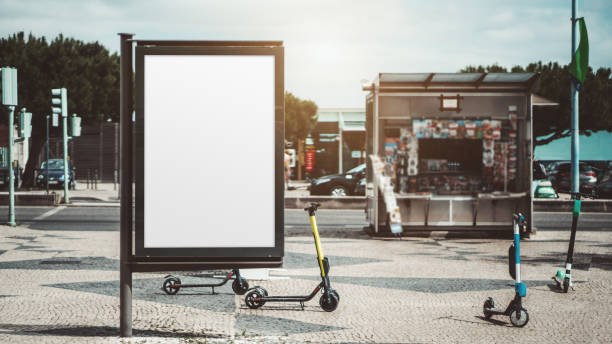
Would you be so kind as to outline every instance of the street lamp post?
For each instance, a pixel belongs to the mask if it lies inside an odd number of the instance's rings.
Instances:
[[[15,180],[13,165],[13,154],[14,138],[13,134],[14,120],[14,114],[15,106],[9,106],[9,117],[8,134],[9,138],[8,147],[8,155],[9,193],[9,219],[7,224],[10,226],[16,226],[15,217],[15,209],[14,178]]]

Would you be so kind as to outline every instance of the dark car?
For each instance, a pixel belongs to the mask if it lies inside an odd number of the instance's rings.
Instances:
[[[65,182],[64,173],[64,159],[49,159],[48,164],[48,170],[47,167],[47,161],[43,161],[40,168],[38,176],[36,178],[36,185],[41,188],[46,188],[46,180],[48,176],[49,187],[63,187]],[[71,168],[70,162],[68,162],[68,178],[69,188],[74,189],[75,184],[74,177],[74,168]]]
[[[608,180],[603,182],[599,184],[594,188],[593,193],[596,197],[601,198],[608,199],[612,199],[612,179],[608,179]]]
[[[365,177],[366,164],[362,164],[342,174],[335,174],[323,176],[312,180],[310,187],[310,195],[326,195],[337,196],[360,195],[365,195],[365,188],[360,188],[359,185],[360,181]]]
[[[568,192],[571,188],[571,163],[567,162],[564,162],[557,165],[551,172],[549,177],[554,188],[559,192]],[[595,169],[591,166],[584,163],[579,163],[579,174],[580,192],[590,193],[593,190],[597,183],[597,174]]]

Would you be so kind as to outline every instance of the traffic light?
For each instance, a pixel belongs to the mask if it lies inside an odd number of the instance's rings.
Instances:
[[[67,107],[67,88],[63,88],[59,89],[51,89],[52,101],[52,114],[59,114],[63,117],[67,117],[68,110]]]
[[[22,108],[19,119],[19,136],[22,138],[27,138],[31,137],[32,127],[31,123],[32,119],[32,113],[28,112],[25,112],[26,108]]]
[[[72,137],[76,137],[81,136],[81,124],[82,118],[77,116],[76,114],[73,114],[73,116],[71,119],[71,135]]]
[[[10,67],[1,67],[2,87],[2,104],[8,106],[17,106],[17,96],[18,92],[17,87],[17,69]]]

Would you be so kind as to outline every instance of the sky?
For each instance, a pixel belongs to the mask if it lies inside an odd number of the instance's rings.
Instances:
[[[300,98],[313,100],[321,107],[364,107],[365,94],[361,89],[362,80],[373,80],[378,73],[441,72],[456,72],[467,65],[488,65],[497,63],[508,68],[539,61],[556,61],[566,65],[570,60],[571,18],[571,0],[432,0],[428,1],[356,0],[190,0],[147,0],[0,0],[0,33],[2,37],[21,31],[52,39],[59,34],[88,42],[99,41],[113,53],[119,50],[119,32],[135,33],[135,39],[209,40],[283,40],[285,48],[285,88]],[[590,64],[594,69],[612,66],[612,0],[578,0],[578,17],[584,16],[588,27],[590,48]]]

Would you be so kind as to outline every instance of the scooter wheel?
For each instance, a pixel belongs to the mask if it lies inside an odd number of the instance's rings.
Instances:
[[[182,284],[181,279],[179,277],[172,275],[166,275],[164,278],[164,279],[173,278],[177,280],[178,280],[179,284]]]
[[[240,295],[244,295],[249,288],[249,285],[247,281],[241,278],[240,279],[236,279],[232,284],[232,288],[235,294]]]
[[[335,295],[338,293],[327,292],[322,295],[319,301],[321,308],[327,312],[331,312],[335,310],[337,307],[339,303],[339,298]]]
[[[268,296],[268,293],[266,289],[260,286],[256,286],[252,289],[258,289],[263,296]]]
[[[175,277],[168,277],[163,283],[163,284],[162,288],[165,293],[169,295],[172,295],[177,294],[180,288],[181,284],[181,280]]]
[[[495,307],[494,304],[493,300],[490,296],[484,303],[483,307],[483,311],[485,319],[489,319],[492,315],[493,314],[490,310],[494,308]]]
[[[563,291],[564,293],[568,293],[570,285],[570,280],[566,277],[565,279],[564,277],[563,284]]]
[[[339,303],[340,299],[340,296],[336,290],[334,289],[330,289],[330,293],[331,293],[336,296],[336,297]]]
[[[528,323],[529,319],[529,315],[527,311],[523,308],[519,309],[521,310],[513,310],[510,315],[510,320],[513,326],[519,327],[523,327],[524,326]],[[519,317],[520,314],[520,319]]]
[[[265,303],[266,302],[260,299],[264,296],[260,289],[256,288],[252,288],[247,294],[245,298],[245,302],[248,307],[252,309],[256,309],[264,305]]]

